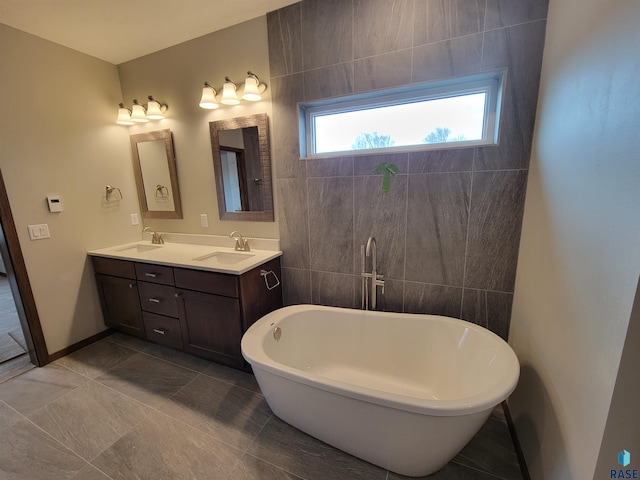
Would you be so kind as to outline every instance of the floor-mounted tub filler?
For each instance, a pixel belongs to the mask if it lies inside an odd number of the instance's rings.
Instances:
[[[408,476],[424,476],[439,470],[455,456],[479,430],[495,407],[512,393],[519,378],[519,364],[515,354],[508,344],[492,332],[471,323],[447,317],[356,310],[310,305],[299,305],[279,309],[262,318],[249,328],[242,340],[242,353],[251,366],[268,404],[278,417],[301,430],[344,451],[391,471]]]

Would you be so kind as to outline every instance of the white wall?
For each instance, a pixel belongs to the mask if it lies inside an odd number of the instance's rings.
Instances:
[[[632,452],[632,464],[625,468],[638,469],[638,455],[640,451],[640,435],[638,429],[640,425],[640,412],[638,408],[640,404],[640,377],[637,372],[640,365],[640,303],[640,282],[639,282],[629,325],[617,377],[599,456],[596,472],[594,479],[610,478],[610,470],[623,468],[616,463],[618,453],[624,450]]]
[[[117,68],[113,65],[0,24],[0,106],[0,162],[19,239],[49,353],[53,353],[105,329],[92,272],[87,261],[86,251],[140,238],[141,227],[130,226],[129,213],[139,213],[132,168],[128,133],[115,124],[115,117],[121,94]],[[29,241],[27,225],[47,223],[52,237],[47,240]],[[103,203],[106,183],[120,187],[124,198],[119,204],[107,206]],[[49,213],[45,198],[51,194],[60,194],[65,210],[60,213]]]
[[[551,0],[550,4],[536,130],[527,194],[510,335],[510,341],[522,364],[521,381],[509,404],[532,478],[565,480],[593,478],[640,271],[640,137],[638,130],[640,59],[640,3],[635,0]]]

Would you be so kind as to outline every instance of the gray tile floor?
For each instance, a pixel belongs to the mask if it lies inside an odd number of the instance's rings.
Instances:
[[[0,479],[69,479],[80,480],[133,479],[323,480],[332,479],[399,480],[405,478],[341,452],[293,428],[273,415],[260,392],[253,376],[127,336],[115,334],[42,368],[33,369],[0,385]],[[441,471],[427,478],[434,480],[509,480],[522,478],[506,424],[500,416],[492,416],[471,443]]]

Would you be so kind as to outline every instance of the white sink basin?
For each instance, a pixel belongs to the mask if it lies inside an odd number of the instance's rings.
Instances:
[[[112,251],[117,252],[125,252],[138,253],[142,253],[162,248],[162,246],[158,245],[142,245],[136,244],[138,245],[131,245],[117,248]]]
[[[254,256],[253,254],[244,253],[228,252],[213,252],[193,259],[194,261],[210,263],[223,264],[234,264],[239,263],[248,259]]]

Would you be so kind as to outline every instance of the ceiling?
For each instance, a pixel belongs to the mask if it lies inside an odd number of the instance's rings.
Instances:
[[[300,0],[0,0],[0,23],[4,24],[115,64],[121,63],[260,16]]]

